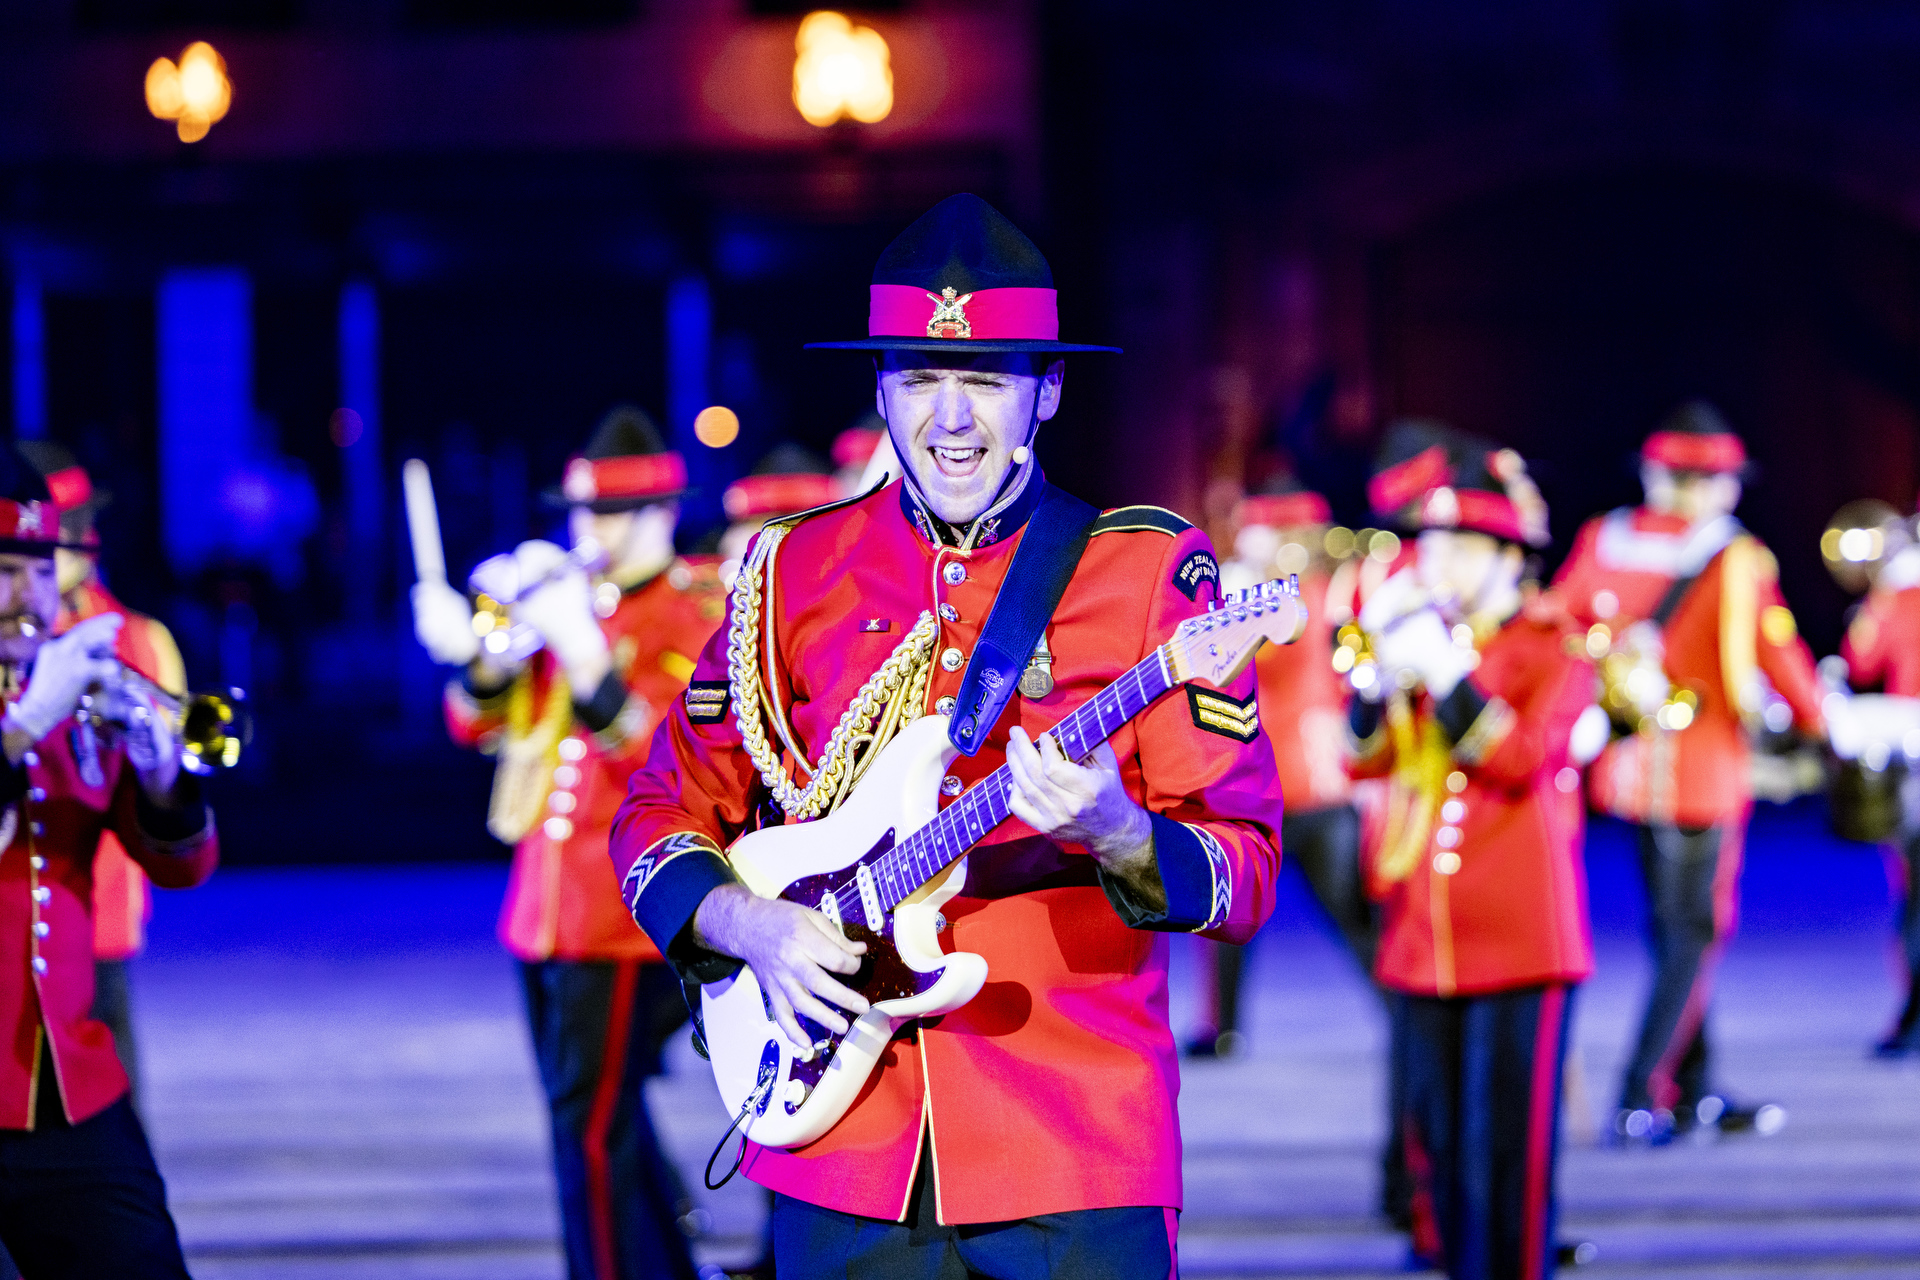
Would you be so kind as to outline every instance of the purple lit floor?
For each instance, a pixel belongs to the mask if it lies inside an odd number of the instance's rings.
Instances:
[[[206,1280],[326,1277],[553,1280],[561,1275],[542,1114],[509,965],[490,938],[500,870],[448,867],[227,872],[194,894],[163,896],[135,988],[147,1073],[146,1110],[196,1275]],[[1717,1024],[1724,1082],[1737,1093],[1784,1101],[1792,1119],[1781,1136],[1646,1153],[1595,1149],[1591,1135],[1608,1105],[1644,978],[1635,870],[1618,829],[1598,829],[1590,852],[1602,965],[1581,995],[1563,1182],[1566,1233],[1600,1244],[1594,1275],[1920,1275],[1920,1067],[1871,1063],[1864,1053],[1896,1002],[1883,869],[1876,851],[1827,840],[1815,809],[1763,810],[1748,867],[1746,925],[1724,964]],[[1182,1101],[1188,1141],[1182,1257],[1189,1276],[1378,1275],[1398,1271],[1404,1250],[1372,1213],[1382,1030],[1372,999],[1289,876],[1281,913],[1253,955],[1251,1054],[1238,1062],[1190,1067]],[[682,1043],[651,1096],[659,1121],[692,1181],[721,1124],[703,1066]],[[710,1223],[701,1258],[734,1263],[752,1251],[761,1210],[757,1191],[738,1182],[703,1201]],[[1197,949],[1176,951],[1175,1025],[1186,1026],[1194,1006]]]

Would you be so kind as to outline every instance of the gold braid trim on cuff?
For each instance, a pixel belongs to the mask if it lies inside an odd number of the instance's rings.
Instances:
[[[762,707],[774,715],[776,728],[804,769],[807,763],[785,730],[773,692],[763,684],[760,668],[760,634],[765,610],[768,656],[772,649],[771,610],[766,609],[762,580],[772,584],[772,559],[789,526],[775,525],[765,529],[753,555],[735,579],[728,642],[728,667],[736,719],[746,751],[776,801],[792,819],[807,820],[836,808],[880,750],[909,719],[917,718],[924,704],[938,625],[931,611],[925,611],[892,654],[855,695],[830,738],[805,789],[792,782],[767,737]]]

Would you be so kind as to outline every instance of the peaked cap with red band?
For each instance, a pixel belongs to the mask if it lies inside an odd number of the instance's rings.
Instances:
[[[1434,487],[1446,483],[1454,468],[1476,449],[1482,452],[1492,447],[1440,422],[1423,419],[1403,419],[1392,424],[1375,459],[1375,471],[1368,484],[1368,501],[1376,517],[1411,527],[1411,507]]]
[[[913,350],[936,352],[1118,352],[1116,347],[1060,342],[1056,291],[1048,263],[1035,244],[1007,218],[976,195],[960,194],[947,198],[903,231],[881,255],[871,281],[868,338],[806,344],[810,349]]]
[[[1378,515],[1392,515],[1408,530],[1462,529],[1530,546],[1544,546],[1549,540],[1546,506],[1519,453],[1435,422],[1410,421],[1395,424],[1368,490]]]
[[[16,448],[41,477],[62,517],[62,537],[60,545],[68,549],[97,552],[100,546],[99,532],[92,525],[91,517],[111,502],[111,493],[92,484],[91,476],[69,449],[56,443],[42,440],[18,441]]]
[[[619,406],[606,415],[585,450],[568,461],[561,484],[543,492],[543,501],[556,507],[584,506],[599,514],[630,510],[679,496],[688,490],[685,462],[679,453],[667,449],[656,427],[643,411],[633,406]]]
[[[1657,463],[1673,470],[1721,474],[1745,472],[1749,461],[1742,441],[1718,410],[1706,401],[1694,400],[1681,405],[1648,438],[1641,450],[1642,461]]]
[[[1321,494],[1304,488],[1288,473],[1282,473],[1264,486],[1261,492],[1249,495],[1242,499],[1236,512],[1240,526],[1261,526],[1275,529],[1327,524],[1331,522],[1331,506]]]
[[[723,495],[723,508],[730,521],[764,520],[794,514],[833,502],[844,496],[831,473],[819,459],[806,450],[794,445],[781,445],[769,453],[751,474],[729,485]]]

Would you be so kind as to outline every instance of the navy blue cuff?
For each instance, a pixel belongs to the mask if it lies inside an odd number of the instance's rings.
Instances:
[[[584,701],[576,700],[574,705],[576,718],[592,733],[601,733],[615,722],[626,705],[630,692],[616,673],[610,670],[590,698]]]
[[[1488,705],[1489,699],[1474,686],[1469,678],[1463,678],[1435,709],[1436,718],[1451,743],[1458,744]]]
[[[174,807],[164,809],[152,803],[143,787],[136,787],[136,817],[140,831],[154,842],[164,845],[180,845],[205,832],[209,823],[209,814],[198,779],[182,771],[173,791]]]
[[[4,753],[0,753],[0,806],[14,804],[26,794],[28,787],[28,773],[24,764],[17,764],[8,759]]]
[[[694,839],[683,835],[666,838],[643,855],[628,874],[623,893],[636,924],[651,938],[683,978],[702,983],[719,981],[736,972],[742,962],[702,947],[695,939],[694,918],[701,903],[713,889],[737,882],[723,857],[703,843],[674,845]]]
[[[1378,729],[1383,716],[1382,703],[1368,701],[1356,695],[1351,700],[1349,706],[1349,726],[1355,738],[1363,742],[1370,738]]]
[[[1149,910],[1123,885],[1101,869],[1098,879],[1110,903],[1127,927],[1161,932],[1192,932],[1209,925],[1214,901],[1214,874],[1210,857],[1200,836],[1183,824],[1150,812],[1155,858],[1166,896],[1166,910],[1157,912]]]

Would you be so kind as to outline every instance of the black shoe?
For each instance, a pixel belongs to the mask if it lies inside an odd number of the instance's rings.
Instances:
[[[1190,1040],[1184,1048],[1184,1056],[1191,1058],[1233,1059],[1241,1055],[1245,1042],[1243,1034],[1233,1029],[1216,1033],[1205,1033]]]
[[[1590,1241],[1580,1241],[1562,1242],[1556,1245],[1557,1263],[1559,1267],[1571,1269],[1590,1264],[1598,1259],[1599,1253],[1598,1245]]]
[[[1913,1030],[1891,1033],[1875,1045],[1873,1051],[1875,1057],[1892,1060],[1913,1056],[1920,1056],[1920,1037]]]
[[[1787,1111],[1777,1103],[1736,1103],[1717,1095],[1709,1094],[1696,1101],[1692,1108],[1696,1122],[1702,1128],[1712,1128],[1722,1135],[1753,1134],[1764,1137],[1778,1133],[1787,1122]]]

